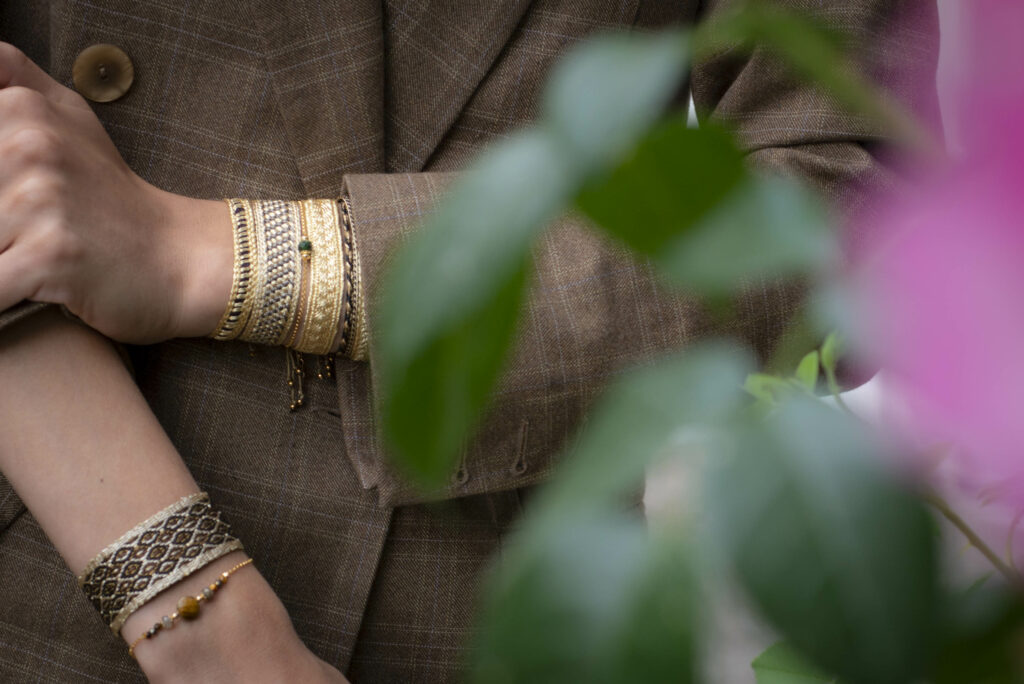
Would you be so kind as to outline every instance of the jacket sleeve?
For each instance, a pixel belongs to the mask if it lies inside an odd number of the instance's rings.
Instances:
[[[583,420],[586,410],[609,378],[625,367],[714,333],[734,334],[747,342],[763,360],[800,302],[797,288],[774,282],[757,282],[740,296],[733,330],[715,329],[695,299],[668,291],[655,280],[649,267],[603,239],[578,218],[565,217],[550,227],[535,250],[535,275],[513,356],[484,422],[445,488],[424,493],[407,486],[388,464],[375,421],[373,355],[368,364],[344,362],[339,366],[338,387],[347,452],[365,488],[377,488],[382,504],[396,505],[531,485],[545,479]],[[760,48],[741,58],[729,50],[696,64],[690,80],[698,112],[734,127],[752,165],[769,172],[796,175],[806,180],[842,212],[854,211],[864,190],[891,182],[892,174],[881,159],[887,133],[848,113],[826,95],[789,77],[787,71]],[[805,10],[846,35],[860,69],[919,111],[935,111],[934,72],[937,55],[937,20],[934,2],[875,0],[817,3],[793,0],[783,3]],[[367,323],[372,340],[375,302],[388,257],[439,200],[454,174],[430,173],[349,175],[345,181],[361,256],[362,278],[369,304]],[[728,9],[729,2],[708,2],[701,8],[700,19],[705,21]]]

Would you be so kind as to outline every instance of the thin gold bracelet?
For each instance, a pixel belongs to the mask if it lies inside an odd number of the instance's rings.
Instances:
[[[156,634],[163,630],[171,629],[179,619],[193,620],[199,617],[202,603],[211,600],[216,592],[220,590],[233,573],[254,562],[254,558],[249,558],[223,573],[212,583],[203,589],[201,593],[194,596],[188,595],[181,597],[177,603],[177,610],[170,615],[165,615],[149,629],[133,641],[129,647],[129,654],[135,659],[135,647],[144,640],[153,638]]]

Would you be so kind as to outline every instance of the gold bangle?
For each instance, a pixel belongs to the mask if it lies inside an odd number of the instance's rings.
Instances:
[[[312,258],[312,244],[309,238],[305,213],[302,209],[302,203],[296,203],[295,209],[300,228],[300,237],[297,247],[301,259],[294,320],[291,326],[291,331],[284,343],[289,349],[293,348],[304,317],[304,311],[308,309],[309,293],[311,289],[310,276],[310,262]]]
[[[302,201],[304,222],[312,249],[310,264],[310,283],[306,316],[301,338],[293,345],[297,351],[320,355],[329,353],[337,336],[343,302],[343,249],[337,204],[335,200],[318,199]]]
[[[235,199],[227,199],[233,226],[233,236],[234,254],[232,288],[226,309],[211,337],[220,341],[227,341],[236,338],[244,324],[243,316],[246,307],[252,263],[251,217],[247,206],[243,201]]]
[[[240,200],[245,207],[250,226],[251,246],[251,256],[250,281],[243,315],[240,322],[237,338],[246,341],[254,341],[253,334],[262,317],[267,295],[266,290],[267,280],[265,272],[265,266],[267,262],[267,244],[261,209],[258,203],[247,200]]]
[[[193,596],[187,595],[182,597],[177,603],[177,610],[169,615],[165,615],[149,629],[133,641],[129,647],[129,656],[135,657],[135,648],[141,641],[152,638],[162,630],[171,629],[179,619],[193,620],[199,617],[202,603],[211,600],[214,596],[234,573],[253,562],[251,557],[222,573],[213,583],[203,589],[200,594]]]
[[[237,324],[234,328],[229,339],[236,339],[240,337],[252,318],[254,309],[260,302],[260,293],[256,291],[262,279],[261,275],[260,255],[257,250],[257,234],[252,203],[244,199],[240,204],[244,208],[245,218],[247,246],[247,259],[244,263],[246,275],[243,281],[242,302]]]
[[[291,201],[284,203],[288,218],[286,254],[283,258],[286,260],[287,278],[287,304],[284,310],[284,320],[277,338],[271,343],[280,346],[290,346],[297,332],[300,312],[303,301],[303,279],[306,268],[307,256],[298,249],[306,238],[302,222],[300,207],[298,202]]]

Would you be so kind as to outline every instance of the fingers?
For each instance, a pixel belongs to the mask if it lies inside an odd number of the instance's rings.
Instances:
[[[0,311],[4,311],[18,303],[33,296],[40,286],[38,270],[34,265],[34,261],[31,257],[31,251],[17,246],[0,253]]]
[[[46,72],[33,62],[22,52],[8,43],[0,42],[0,90],[12,87],[24,87],[40,93],[53,103],[88,109],[88,105],[77,93],[63,86],[49,76]]]

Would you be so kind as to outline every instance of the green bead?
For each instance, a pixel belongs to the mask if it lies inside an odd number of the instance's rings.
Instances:
[[[313,247],[311,241],[307,239],[308,240],[301,240],[298,245],[299,252],[308,252],[312,251]]]

